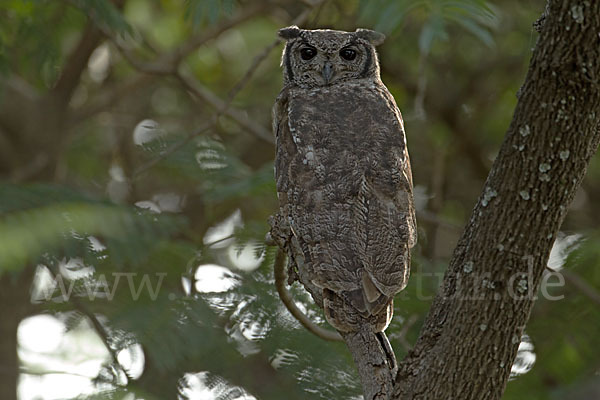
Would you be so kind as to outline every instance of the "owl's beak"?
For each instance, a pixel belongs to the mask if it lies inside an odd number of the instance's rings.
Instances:
[[[325,84],[328,84],[331,79],[333,75],[333,66],[331,62],[327,61],[324,65],[322,71],[322,75],[325,81]]]

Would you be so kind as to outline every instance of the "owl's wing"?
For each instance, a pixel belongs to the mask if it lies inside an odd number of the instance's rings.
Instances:
[[[275,240],[286,252],[289,258],[288,267],[288,284],[292,284],[296,280],[300,280],[318,305],[323,306],[322,290],[313,283],[310,274],[313,272],[311,268],[309,243],[299,237],[303,233],[297,226],[300,221],[297,201],[288,198],[298,191],[296,172],[298,170],[297,161],[298,146],[290,129],[288,108],[289,104],[289,90],[285,87],[278,96],[273,109],[273,131],[276,137],[275,175],[277,195],[279,200],[279,212],[271,219],[271,235]]]
[[[355,91],[347,90],[332,96],[324,91],[308,95],[282,92],[274,107],[274,130],[278,140],[275,170],[280,207],[278,215],[279,225],[287,229],[285,244],[291,263],[297,265],[298,278],[312,295],[317,304],[323,305],[328,321],[336,328],[345,331],[352,330],[366,321],[377,331],[384,329],[391,317],[392,297],[406,285],[409,267],[409,249],[415,242],[414,211],[412,199],[412,183],[401,118],[392,97],[376,89],[366,94],[360,86]],[[361,113],[355,113],[358,100],[361,105]]]
[[[296,152],[296,146],[289,134],[288,115],[287,109],[288,105],[288,91],[284,88],[277,98],[272,111],[273,131],[276,141],[275,175],[277,192],[280,202],[280,207],[287,206],[287,194],[289,183],[289,176],[287,168],[289,168],[291,156]]]
[[[373,133],[372,143],[371,162],[367,164],[355,202],[354,218],[356,225],[358,253],[365,272],[362,277],[362,291],[366,308],[372,313],[378,313],[382,308],[382,303],[389,301],[407,285],[410,269],[410,250],[416,243],[416,223],[411,170],[401,115],[391,95],[385,89],[385,95],[392,118],[391,122],[380,127],[382,131]],[[360,304],[358,298],[354,303]]]

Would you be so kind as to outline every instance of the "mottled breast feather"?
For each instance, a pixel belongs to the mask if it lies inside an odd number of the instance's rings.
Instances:
[[[290,258],[289,276],[302,282],[318,304],[324,307],[327,320],[340,331],[352,331],[365,322],[371,324],[375,331],[382,331],[389,323],[392,313],[392,297],[406,286],[410,267],[410,249],[416,243],[416,223],[412,191],[412,180],[402,118],[393,98],[381,82],[356,80],[327,87],[305,88],[294,86],[283,88],[274,108],[274,128],[277,138],[275,173],[280,209],[274,220],[272,233],[280,239]]]

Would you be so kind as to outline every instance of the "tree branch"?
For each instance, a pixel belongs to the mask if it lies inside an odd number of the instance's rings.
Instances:
[[[563,275],[566,281],[572,285],[584,295],[597,304],[600,305],[600,293],[577,274],[569,270],[564,268],[559,271],[553,269],[549,267],[546,268],[553,273],[558,273]]]
[[[271,135],[263,128],[249,119],[246,115],[231,109],[231,104],[237,94],[248,82],[262,61],[268,56],[269,52],[282,41],[277,38],[273,43],[269,45],[258,55],[242,78],[232,89],[229,94],[227,101],[224,102],[201,85],[192,78],[187,76],[178,70],[181,59],[178,60],[176,65],[170,70],[169,74],[174,76],[187,88],[214,106],[218,110],[212,118],[212,122],[193,133],[180,142],[174,144],[157,158],[152,160],[137,170],[133,175],[136,176],[152,167],[154,165],[186,144],[192,139],[202,133],[214,127],[217,123],[220,116],[227,114],[258,137],[271,143],[273,142]],[[142,62],[137,61],[133,55],[113,38],[113,42],[130,63],[142,72],[163,74],[161,73],[166,73],[167,69],[160,71],[151,68],[147,69]],[[319,0],[314,2],[313,7],[305,10],[293,20],[293,24],[301,24],[305,22],[313,8],[320,4],[325,0]]]
[[[225,115],[229,117],[256,137],[262,140],[272,144],[274,140],[271,133],[264,127],[248,117],[246,113],[231,107],[232,98],[226,102],[221,99],[198,81],[185,73],[179,72],[175,75],[184,87],[217,110],[218,116]]]
[[[224,32],[252,18],[261,12],[266,8],[267,4],[263,2],[253,4],[231,18],[225,19],[219,24],[211,27],[205,30],[200,34],[192,37],[171,51],[158,56],[154,61],[143,61],[136,56],[130,49],[126,47],[114,37],[111,32],[104,30],[104,34],[112,40],[119,49],[124,58],[138,71],[150,74],[167,75],[171,75],[175,74],[183,60],[196,49],[211,40],[216,38]]]
[[[395,358],[388,340],[384,332],[374,333],[370,327],[364,326],[362,330],[353,332],[342,332],[341,334],[351,353],[358,370],[358,373],[363,386],[364,400],[388,400],[393,391],[394,378],[397,371],[395,363]],[[390,355],[393,359],[394,365],[390,365]]]
[[[84,106],[70,110],[68,124],[72,126],[84,121],[89,118],[109,108],[126,97],[135,94],[137,90],[143,87],[152,81],[155,77],[148,74],[137,74],[132,78],[117,86],[107,88],[96,97]]]
[[[102,40],[102,33],[91,19],[90,19],[79,41],[64,63],[60,76],[54,87],[48,94],[60,102],[62,108],[66,107],[74,91],[79,84],[83,72],[87,67],[89,58],[93,52]],[[116,8],[121,9],[126,0],[112,0]]]
[[[102,39],[102,33],[90,22],[83,33],[78,43],[65,62],[61,71],[59,78],[54,87],[48,94],[58,100],[63,107],[67,106],[72,94],[80,82],[81,75],[87,66],[89,58]]]
[[[96,316],[76,295],[68,297],[66,300],[72,304],[75,309],[86,317],[101,340],[109,354],[112,362],[115,366],[118,366],[127,377],[129,379],[131,379],[128,373],[121,365],[118,360],[118,355],[114,348],[110,345],[110,335],[109,333]],[[63,276],[59,273],[53,271],[51,268],[47,268],[55,281],[58,279],[64,280]]]
[[[441,288],[424,323],[419,339],[400,367],[393,399],[414,398],[499,399],[504,391],[523,331],[531,311],[542,273],[546,265],[554,239],[600,140],[600,86],[598,82],[600,75],[600,41],[597,33],[600,29],[600,2],[552,1],[551,2],[511,124],[470,220],[456,248]]]
[[[275,285],[280,298],[288,310],[300,323],[303,326],[309,331],[322,339],[330,341],[343,341],[342,337],[336,332],[324,329],[312,322],[296,305],[293,300],[291,295],[285,286],[286,276],[284,267],[285,263],[285,255],[281,249],[278,250],[274,266]]]
[[[135,178],[144,173],[157,164],[178,150],[182,148],[187,144],[193,139],[198,136],[206,132],[214,127],[216,123],[216,118],[212,118],[214,119],[201,127],[180,141],[173,144],[168,148],[160,153],[160,155],[150,160],[146,163],[136,169],[135,170],[132,177]]]

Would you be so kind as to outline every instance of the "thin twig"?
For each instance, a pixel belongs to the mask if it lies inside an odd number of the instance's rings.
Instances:
[[[566,269],[556,270],[546,265],[546,269],[551,272],[554,273],[562,274],[567,282],[574,286],[577,289],[584,295],[594,302],[600,305],[600,293],[577,274],[571,271]]]
[[[416,95],[414,99],[414,114],[413,118],[423,121],[427,119],[427,115],[424,104],[427,88],[427,75],[426,66],[428,55],[428,51],[421,51],[419,55],[418,64],[418,70],[417,91]]]
[[[215,27],[204,30],[202,34],[191,38],[172,52],[174,59],[179,62],[196,49],[210,40],[215,38],[225,31],[246,21],[264,11],[268,5],[268,2],[254,2],[241,12],[232,18],[224,20],[221,24]]]
[[[300,323],[303,326],[312,333],[325,340],[332,341],[343,341],[343,340],[339,333],[324,329],[314,323],[297,307],[285,285],[285,281],[286,279],[284,267],[285,261],[285,255],[281,249],[279,249],[275,261],[274,268],[275,282],[276,288],[280,298],[288,310]]]
[[[463,227],[444,218],[427,210],[417,211],[418,219],[436,224],[441,227],[451,230],[462,231]]]
[[[109,353],[112,362],[119,367],[129,380],[132,378],[126,370],[119,362],[117,353],[110,343],[110,336],[108,332],[96,316],[85,304],[81,302],[77,296],[68,296],[67,299],[74,307],[78,311],[82,314],[87,317],[92,326],[102,341]],[[58,279],[64,279],[60,273],[57,273],[48,268],[49,271],[55,281]]]
[[[110,355],[113,362],[120,366],[120,364],[118,361],[118,353],[111,347],[109,339],[109,333],[101,323],[93,312],[86,307],[76,296],[71,296],[68,300],[72,303],[79,312],[86,316],[101,339],[108,351]],[[127,374],[124,368],[121,369]]]
[[[141,73],[135,75],[129,80],[121,84],[106,89],[87,104],[72,110],[69,116],[68,125],[73,126],[82,122],[95,115],[113,106],[120,101],[122,101],[126,96],[130,96],[136,93],[141,88],[146,86],[155,76],[149,74]]]
[[[152,74],[163,75],[171,75],[176,72],[181,62],[190,54],[200,46],[213,39],[229,29],[249,19],[263,11],[266,6],[262,1],[249,7],[242,12],[237,14],[231,18],[225,20],[220,24],[203,31],[203,33],[192,37],[173,50],[162,54],[152,61],[145,61],[137,58],[130,49],[117,40],[113,33],[100,24],[97,24],[97,28],[117,46],[123,56],[136,70]],[[149,42],[143,39],[144,44]]]
[[[213,241],[208,243],[204,243],[205,248],[206,247],[210,247],[228,240],[235,238],[235,235],[232,234],[219,239]]]
[[[184,87],[209,104],[217,110],[216,118],[224,115],[228,116],[256,137],[269,143],[273,143],[274,139],[268,130],[248,117],[244,112],[231,107],[231,103],[233,98],[229,101],[225,102],[196,80],[186,73],[178,71],[175,75]]]
[[[170,68],[168,74],[175,76],[184,86],[213,105],[217,110],[210,124],[203,127],[187,137],[180,142],[176,143],[157,157],[136,170],[133,175],[135,177],[144,172],[182,147],[195,137],[212,128],[217,124],[219,117],[226,114],[263,140],[274,142],[270,134],[263,128],[254,123],[248,118],[237,112],[229,109],[235,97],[249,81],[261,63],[276,46],[280,43],[280,39],[276,39],[273,43],[267,46],[255,59],[239,82],[230,90],[227,101],[223,101],[206,89],[192,78],[179,71],[179,65],[181,58],[177,59],[177,64]],[[129,50],[124,48],[110,33],[105,32],[132,66],[142,72],[161,74],[166,73],[167,69],[147,65],[135,59]],[[316,2],[312,7],[303,11],[292,23],[298,25],[305,22],[313,8],[322,3],[322,0]]]
[[[176,76],[184,85],[217,109],[217,117],[225,114],[231,117],[243,127],[247,128],[258,137],[271,143],[273,143],[272,135],[260,125],[253,123],[245,114],[230,109],[233,101],[238,94],[248,83],[262,62],[266,59],[273,49],[281,43],[281,39],[277,38],[270,44],[263,49],[258,55],[254,57],[253,61],[242,77],[232,88],[229,92],[225,101],[223,101],[196,81],[186,77],[183,73],[177,71]],[[322,1],[315,1],[311,3],[311,7],[305,10],[292,21],[292,25],[300,25],[304,23],[314,8],[324,2]]]
[[[409,330],[418,320],[419,316],[418,314],[412,314],[405,322],[399,332],[390,334],[390,339],[398,341],[407,352],[411,350],[412,346],[411,345],[406,338]]]
[[[234,99],[241,90],[245,87],[260,64],[267,58],[271,51],[281,43],[281,39],[276,39],[269,45],[264,48],[262,52],[255,56],[252,63],[244,75],[233,88],[229,92],[225,104],[231,104]]]
[[[206,124],[197,130],[190,134],[180,141],[173,144],[165,150],[158,156],[150,160],[146,163],[139,167],[133,172],[132,177],[135,178],[148,170],[187,144],[193,139],[198,136],[211,129],[215,126],[216,122],[214,117],[213,121]]]

